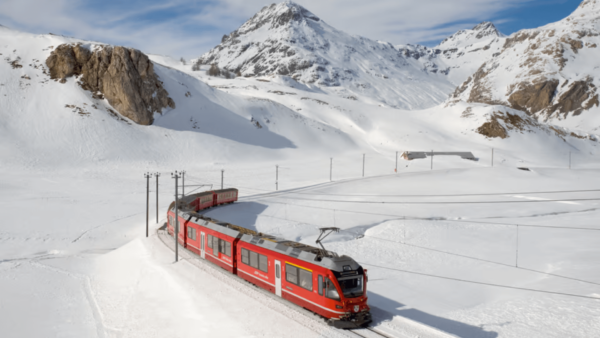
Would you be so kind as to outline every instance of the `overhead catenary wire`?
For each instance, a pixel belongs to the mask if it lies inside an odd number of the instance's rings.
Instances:
[[[282,194],[296,194],[318,196],[329,196],[352,197],[409,197],[413,198],[428,197],[454,197],[477,196],[491,196],[514,195],[548,194],[569,193],[583,193],[600,192],[600,189],[589,189],[585,190],[575,190],[553,191],[538,191],[516,192],[506,192],[484,193],[475,193],[453,194],[376,194],[333,194],[317,192],[304,192],[284,191],[278,192]],[[247,188],[250,189],[266,191],[271,191],[271,190],[251,188]]]
[[[540,203],[563,202],[592,201],[600,201],[600,197],[596,198],[588,198],[548,200],[517,200],[495,201],[422,201],[424,202],[416,201],[353,201],[343,200],[321,199],[300,198],[296,197],[273,196],[271,197],[262,197],[265,198],[276,198],[298,200],[321,202],[353,203],[364,204],[408,204],[412,205],[415,204],[419,205],[428,204],[492,204],[523,203]]]
[[[596,297],[560,292],[550,291],[535,289],[519,287],[498,284],[483,282],[469,280],[451,277],[442,276],[431,274],[395,268],[381,266],[369,263],[359,262],[362,265],[388,270],[396,271],[411,274],[424,276],[434,278],[449,280],[460,282],[489,286],[510,289],[533,292],[551,294],[574,297],[596,300],[600,300],[600,297]]]
[[[533,269],[525,268],[518,266],[503,263],[484,259],[471,256],[448,252],[431,248],[424,247],[417,245],[404,242],[399,242],[369,235],[365,235],[364,238],[371,238],[375,239],[403,245],[440,253],[470,259],[484,262],[494,264],[501,265],[506,267],[519,269],[533,272],[555,277],[567,279],[589,284],[600,285],[600,283],[593,282],[589,281],[561,275],[546,272]]]
[[[393,217],[389,220],[422,221],[440,222],[442,221],[446,222],[469,223],[478,224],[516,226],[542,228],[577,230],[600,231],[600,228],[575,227],[553,226],[526,224],[507,223],[478,221],[461,220],[457,220],[437,218],[423,218],[408,216],[378,213],[350,210],[335,208],[335,210],[344,212],[362,214],[379,216],[384,217]],[[321,210],[327,210],[332,211],[334,208],[329,208],[314,206],[287,203],[272,201],[268,203],[279,204],[284,204]]]

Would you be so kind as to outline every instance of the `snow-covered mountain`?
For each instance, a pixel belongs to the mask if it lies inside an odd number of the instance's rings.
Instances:
[[[499,52],[504,42],[505,36],[490,22],[483,22],[470,29],[461,30],[444,40],[438,45],[432,48],[420,45],[415,45],[411,44],[395,46],[403,56],[413,59],[420,63],[423,69],[427,69],[430,72],[439,72],[445,75],[448,80],[456,85],[460,84],[477,70],[485,60],[491,58],[494,54]]]
[[[221,68],[246,77],[256,77],[272,75],[288,76],[299,82],[318,88],[325,92],[350,99],[397,108],[416,109],[431,107],[442,102],[455,87],[447,78],[444,69],[439,69],[435,64],[424,62],[403,50],[398,49],[389,43],[367,39],[363,37],[349,35],[332,27],[303,7],[290,1],[265,7],[238,29],[224,36],[220,44],[195,61],[203,65],[217,64]]]
[[[540,119],[571,128],[587,130],[597,130],[600,126],[600,112],[597,88],[600,84],[600,62],[598,46],[600,42],[600,2],[596,0],[584,0],[577,10],[563,20],[539,28],[523,30],[513,34],[504,40],[501,50],[485,60],[476,73],[459,86],[452,96],[450,103],[460,101],[489,104],[500,104],[524,111]]]

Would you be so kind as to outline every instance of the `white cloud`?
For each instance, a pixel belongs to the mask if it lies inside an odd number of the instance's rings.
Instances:
[[[53,32],[93,40],[136,47],[146,52],[188,57],[196,57],[220,42],[221,35],[232,32],[269,2],[262,0],[204,0],[188,1],[184,0],[111,2],[107,1],[101,6],[85,0],[1,0],[0,5],[0,23],[13,28],[36,33]],[[504,10],[521,5],[532,0],[369,0],[296,0],[302,5],[332,26],[348,33],[391,42],[394,44],[428,42],[440,40],[460,29],[468,28],[484,20],[488,20]]]

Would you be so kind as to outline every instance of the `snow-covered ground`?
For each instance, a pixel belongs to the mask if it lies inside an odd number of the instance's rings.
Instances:
[[[339,226],[343,231],[327,240],[327,248],[353,257],[369,270],[369,299],[377,318],[376,326],[398,333],[413,321],[436,329],[422,335],[472,337],[592,337],[600,333],[600,228],[597,224],[600,195],[600,155],[595,141],[560,136],[543,128],[526,131],[511,130],[509,139],[488,139],[474,131],[496,110],[520,114],[507,108],[478,105],[437,106],[423,111],[404,111],[369,105],[317,92],[285,77],[222,79],[208,77],[166,57],[154,56],[155,69],[178,108],[157,116],[155,126],[142,127],[110,116],[107,102],[94,99],[71,79],[64,84],[48,80],[39,66],[57,44],[75,40],[62,37],[19,33],[2,28],[0,32],[0,199],[4,218],[0,226],[0,330],[2,337],[47,336],[74,337],[192,337],[208,335],[219,337],[316,337],[348,334],[325,329],[322,323],[290,310],[249,286],[232,283],[221,274],[188,258],[174,264],[172,251],[155,235],[174,193],[173,170],[186,170],[186,194],[206,183],[220,188],[222,171],[226,187],[238,187],[242,196],[237,204],[211,210],[209,216],[266,232],[313,244],[320,226]],[[399,161],[396,169],[396,150],[472,151],[478,162],[440,156],[430,160]],[[154,177],[150,180],[150,237],[145,239],[146,172],[161,172],[159,218],[156,222]],[[563,295],[505,288],[501,286],[569,294]],[[13,68],[9,62],[18,59],[23,68]],[[279,191],[274,192],[277,165]],[[80,114],[66,104],[83,108]]]

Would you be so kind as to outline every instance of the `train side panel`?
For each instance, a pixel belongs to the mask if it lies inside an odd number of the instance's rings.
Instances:
[[[324,297],[326,292],[319,292],[319,286],[323,287],[325,279],[335,280],[329,270],[319,266],[251,244],[240,240],[238,244],[238,251],[236,258],[238,265],[238,276],[253,284],[276,294],[275,260],[281,261],[281,274],[282,298],[327,318],[338,318],[348,313],[335,307],[342,307],[342,302]],[[251,258],[248,265],[244,260],[242,249],[247,250],[251,253],[266,256],[268,263],[266,271],[262,266],[254,264]]]

